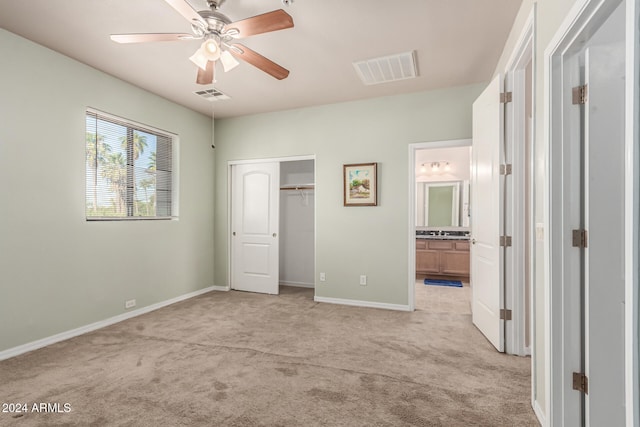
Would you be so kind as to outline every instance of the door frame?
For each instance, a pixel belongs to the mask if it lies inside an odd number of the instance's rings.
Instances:
[[[625,299],[626,303],[625,324],[625,367],[629,379],[626,386],[627,425],[634,426],[640,425],[640,278],[640,123],[640,29],[637,24],[640,20],[640,0],[626,0],[626,39],[627,47],[626,58],[627,94],[631,94],[626,100],[626,135],[625,154],[627,160],[625,175],[626,183],[625,230],[629,238],[626,244],[626,279]]]
[[[536,60],[534,53],[536,49],[536,4],[534,3],[505,69],[505,91],[512,92],[512,102],[506,103],[505,118],[505,143],[506,147],[505,162],[513,164],[511,179],[506,188],[505,213],[505,235],[513,236],[513,247],[506,251],[505,268],[506,283],[519,284],[525,281],[525,254],[527,248],[529,255],[529,311],[530,323],[529,331],[530,347],[525,346],[525,329],[526,321],[524,288],[512,291],[508,285],[505,290],[505,308],[512,308],[514,313],[513,321],[506,322],[505,333],[507,337],[505,352],[522,356],[532,355],[535,350],[534,342],[536,333],[534,317],[535,309],[534,263],[535,237],[535,230],[533,218],[535,210],[534,201],[534,173],[533,162],[534,156],[535,126]],[[531,109],[532,113],[531,132],[528,151],[524,149],[526,127],[525,110],[526,90],[524,73],[530,60],[532,64],[531,86]],[[532,362],[532,403],[534,407],[536,368]],[[523,191],[527,178],[531,186],[528,194]],[[529,175],[525,176],[525,161],[529,162]],[[529,215],[530,227],[526,228],[525,215]],[[530,242],[525,249],[525,241]],[[529,212],[524,211],[528,204]]]
[[[569,319],[578,317],[579,313],[572,303],[563,298],[563,254],[564,236],[568,231],[563,224],[563,149],[570,143],[570,135],[564,134],[562,124],[562,95],[568,89],[563,78],[562,65],[565,55],[588,40],[594,29],[602,25],[616,6],[626,3],[626,87],[625,124],[625,234],[629,237],[625,243],[625,368],[627,381],[625,386],[627,426],[638,425],[640,420],[639,336],[638,309],[640,303],[638,286],[639,250],[639,204],[640,134],[639,113],[640,79],[638,29],[635,24],[639,17],[640,0],[577,0],[544,52],[544,138],[542,142],[545,153],[545,178],[548,186],[546,190],[548,203],[544,211],[544,223],[548,225],[544,230],[545,250],[545,291],[546,402],[546,423],[550,425],[561,424],[573,415],[568,413],[564,393],[565,381],[570,374],[562,361],[569,349],[565,348],[564,337],[576,328]]]
[[[231,200],[233,188],[232,187],[232,166],[242,164],[252,164],[277,162],[279,163],[291,161],[314,160],[314,170],[315,196],[317,201],[317,178],[316,157],[314,153],[310,155],[303,155],[268,158],[246,159],[231,160],[227,161],[227,252],[227,266],[226,289],[233,290],[232,285],[232,241],[230,237],[232,232],[232,205]],[[317,203],[314,203],[314,298],[317,286],[317,217]]]

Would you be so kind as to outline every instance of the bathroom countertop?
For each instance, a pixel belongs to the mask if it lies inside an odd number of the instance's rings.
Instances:
[[[470,234],[469,230],[441,230],[435,229],[437,230],[416,230],[416,239],[442,240],[470,240]]]
[[[465,236],[443,235],[416,235],[417,240],[418,239],[439,240],[470,240],[469,236]]]

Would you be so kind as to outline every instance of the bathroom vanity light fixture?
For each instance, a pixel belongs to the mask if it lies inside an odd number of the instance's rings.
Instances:
[[[451,170],[450,163],[445,161],[435,161],[430,163],[430,167],[432,172],[439,172],[442,170],[441,169],[447,172]],[[423,164],[422,163],[420,171],[425,173],[426,169],[425,164]]]

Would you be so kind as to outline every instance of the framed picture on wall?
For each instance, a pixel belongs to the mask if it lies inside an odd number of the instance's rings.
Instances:
[[[344,206],[377,206],[377,163],[363,163],[361,164],[347,164],[343,165],[343,184]]]

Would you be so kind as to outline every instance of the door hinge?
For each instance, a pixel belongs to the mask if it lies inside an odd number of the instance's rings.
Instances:
[[[512,236],[500,236],[500,246],[505,247],[511,247],[512,245]]]
[[[512,173],[512,164],[501,164],[500,167],[500,174],[503,175],[511,175]]]
[[[572,246],[574,247],[583,248],[587,248],[588,244],[588,240],[587,231],[585,230],[580,229],[576,230],[572,230]]]
[[[580,391],[586,394],[588,394],[588,379],[586,375],[582,373],[574,372],[573,375],[573,389],[576,390]]]
[[[587,101],[588,87],[586,84],[581,86],[575,87],[572,90],[572,104],[575,105],[579,105],[586,104]]]
[[[504,92],[500,93],[500,103],[507,103],[512,102],[512,92]]]
[[[500,309],[500,319],[503,320],[512,320],[512,310],[508,309]]]

